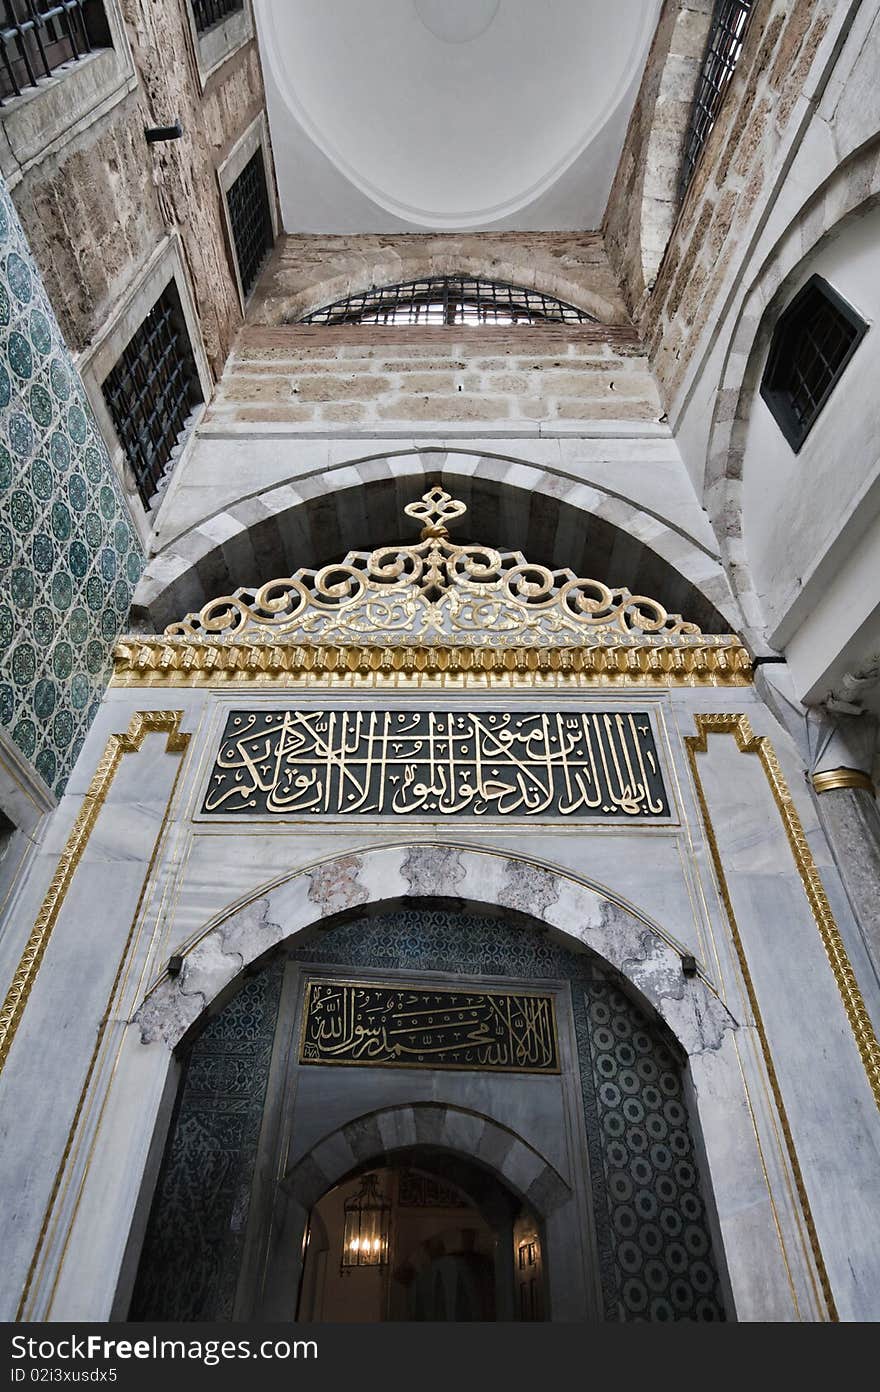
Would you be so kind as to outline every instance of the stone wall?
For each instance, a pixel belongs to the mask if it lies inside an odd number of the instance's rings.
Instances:
[[[240,305],[224,228],[216,167],[264,106],[262,79],[255,39],[238,48],[209,78],[202,93],[184,0],[121,0],[138,81],[132,92],[52,153],[29,168],[14,190],[15,202],[67,342],[75,352],[83,349],[106,321],[109,312],[166,233],[176,228],[182,237],[208,357],[215,375],[219,375],[232,338],[241,321]],[[179,115],[185,132],[181,140],[149,145],[144,140],[144,127],[169,124]]]
[[[550,422],[598,421],[657,422],[663,411],[645,358],[632,329],[599,326],[521,327],[510,333],[499,327],[427,328],[290,326],[273,329],[248,327],[240,334],[204,423],[208,426],[273,422],[309,426],[381,426],[411,422],[503,422],[508,426]]]
[[[639,323],[665,403],[673,401],[708,328],[723,313],[730,275],[737,260],[746,256],[757,218],[764,216],[768,196],[779,174],[792,123],[803,113],[799,104],[818,48],[831,24],[845,7],[826,0],[759,0],[734,77],[685,199],[650,298],[646,302]]]
[[[678,212],[677,191],[684,143],[714,7],[713,0],[666,0],[647,62],[606,209],[603,228],[607,252],[621,282],[621,291],[631,314],[638,315],[652,288]]]
[[[0,511],[0,648],[4,652],[0,692],[0,725],[50,789],[61,795],[105,688],[110,648],[126,622],[133,588],[143,568],[143,555],[108,456],[7,191],[0,178]]]
[[[251,323],[278,324],[293,321],[321,306],[372,286],[391,285],[430,275],[463,274],[536,288],[586,310],[603,323],[622,325],[630,320],[600,234],[593,232],[575,233],[392,234],[384,235],[287,236],[281,239],[248,313]]]

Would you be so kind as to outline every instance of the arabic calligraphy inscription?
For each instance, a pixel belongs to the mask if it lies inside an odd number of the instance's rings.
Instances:
[[[511,712],[287,710],[230,712],[202,809],[204,813],[264,815],[470,815],[589,818],[656,818],[670,815],[650,719],[645,712]]]
[[[559,1065],[553,996],[450,989],[321,981],[307,982],[300,1055],[300,1063],[447,1068],[559,1073]]]

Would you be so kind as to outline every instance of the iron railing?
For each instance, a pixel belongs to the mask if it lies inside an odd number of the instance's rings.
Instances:
[[[592,316],[572,305],[538,291],[501,282],[485,281],[462,276],[442,276],[376,288],[353,294],[307,314],[298,322],[330,325],[343,324],[387,324],[452,325],[595,322]]]
[[[717,119],[723,100],[740,57],[749,22],[755,7],[755,0],[716,0],[716,4],[701,73],[691,112],[679,181],[679,201],[683,200],[694,174],[698,161]]]
[[[0,0],[0,104],[34,87],[66,64],[80,60],[96,48],[109,46],[110,38],[101,0]]]
[[[103,392],[116,432],[134,473],[136,483],[145,508],[165,484],[169,468],[188,429],[192,411],[203,398],[195,362],[177,294],[173,281],[162,293],[103,384]]]
[[[191,0],[196,29],[201,34],[223,21],[232,14],[243,9],[244,0]]]
[[[228,191],[227,199],[234,244],[243,294],[247,296],[252,288],[262,264],[273,244],[274,236],[262,149],[258,148]]]

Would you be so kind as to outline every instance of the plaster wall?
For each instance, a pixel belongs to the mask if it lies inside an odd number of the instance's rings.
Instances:
[[[779,647],[803,619],[812,632],[812,610],[816,601],[816,580],[833,545],[842,546],[844,557],[835,568],[834,588],[843,586],[853,598],[863,591],[864,567],[855,565],[854,545],[876,520],[880,497],[876,486],[880,469],[877,442],[880,431],[880,405],[875,388],[880,372],[880,349],[875,333],[869,330],[797,455],[787,442],[759,392],[752,393],[743,459],[743,537],[757,595],[763,609],[770,642]],[[786,286],[786,304],[813,273],[822,276],[870,326],[880,317],[880,287],[877,276],[877,247],[880,236],[880,209],[876,208],[849,224],[800,265],[797,274]],[[827,641],[811,655],[819,671],[848,635],[844,629],[835,636],[836,647],[830,655]]]

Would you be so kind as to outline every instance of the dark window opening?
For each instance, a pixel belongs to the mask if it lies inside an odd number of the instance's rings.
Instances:
[[[230,220],[243,295],[247,297],[258,275],[260,268],[274,241],[271,213],[262,149],[259,147],[227,192],[227,198]]]
[[[137,487],[145,507],[163,490],[190,427],[192,412],[204,398],[176,287],[172,280],[160,296],[103,384],[103,393],[119,439],[132,468]]]
[[[799,451],[868,327],[856,312],[820,276],[813,276],[794,298],[776,324],[760,392],[794,452]]]
[[[479,280],[461,276],[431,277],[353,294],[307,314],[298,322],[330,325],[347,324],[382,325],[457,325],[595,322],[594,316],[543,292],[502,282]]]
[[[243,9],[243,0],[192,0],[192,8],[197,31],[201,34],[218,24],[222,22],[232,14]]]
[[[754,0],[716,0],[715,8],[702,69],[691,113],[685,144],[679,186],[679,201],[683,199],[692,180],[697,164],[714,126],[740,56],[751,16],[755,7]]]
[[[17,830],[15,823],[0,809],[0,862],[2,862],[11,846]]]
[[[101,0],[0,0],[0,103],[33,87],[65,65],[78,61],[96,49],[111,46],[110,34]]]

